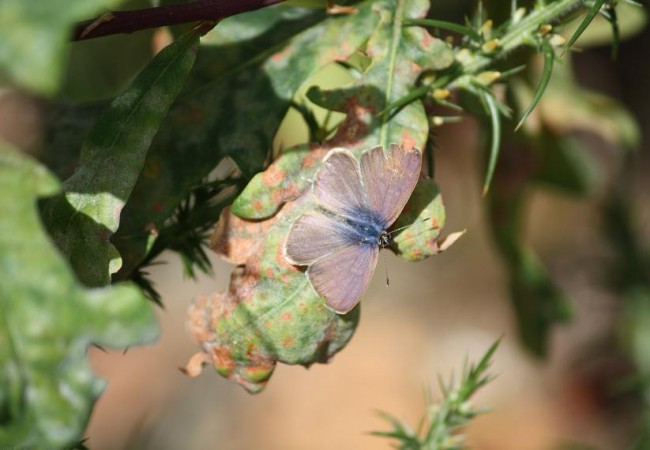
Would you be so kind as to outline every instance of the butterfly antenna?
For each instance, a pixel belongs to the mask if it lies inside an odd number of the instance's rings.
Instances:
[[[382,252],[382,256],[385,268],[386,284],[387,288],[388,287],[390,286],[389,281],[388,266],[386,258],[386,254]]]
[[[391,236],[395,233],[396,233],[412,225],[413,224],[409,224],[390,231],[391,232],[387,232],[388,235]],[[426,218],[421,220],[422,222],[427,221],[431,219],[430,217]]]

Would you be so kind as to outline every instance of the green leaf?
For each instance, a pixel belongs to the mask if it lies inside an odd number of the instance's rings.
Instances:
[[[200,32],[192,31],[159,53],[126,91],[113,102],[96,123],[83,145],[78,169],[64,184],[64,194],[46,203],[44,213],[49,230],[59,246],[68,257],[80,280],[88,286],[101,286],[110,283],[110,275],[118,270],[121,264],[120,256],[108,240],[119,226],[121,211],[129,196],[142,169],[149,146],[171,104],[181,89],[195,58]]]
[[[71,446],[79,440],[87,423],[93,404],[106,383],[92,374],[86,353],[88,346],[93,343],[106,347],[124,347],[153,341],[158,336],[155,318],[147,301],[133,285],[122,285],[99,289],[85,289],[77,283],[71,270],[45,233],[39,219],[36,204],[37,197],[52,195],[59,189],[57,180],[40,165],[11,147],[0,145],[0,192],[12,194],[0,196],[0,206],[5,213],[0,218],[0,361],[2,420],[0,439],[3,445],[15,448],[62,448]]]
[[[439,187],[432,179],[422,178],[417,184],[405,208],[392,228],[399,231],[393,236],[394,249],[399,256],[408,261],[416,262],[438,253],[442,250],[438,241],[441,232],[445,224],[445,211]]]
[[[413,101],[396,112],[383,113],[388,106],[407,96],[424,68],[438,70],[445,68],[453,63],[453,54],[448,44],[431,36],[426,30],[418,27],[404,27],[405,20],[421,18],[426,14],[429,3],[423,0],[410,0],[390,1],[386,0],[373,3],[381,19],[367,43],[366,52],[372,62],[366,71],[348,88],[326,91],[313,87],[308,93],[308,98],[317,104],[331,110],[346,113],[347,117],[339,128],[337,134],[332,140],[332,145],[355,149],[360,149],[381,145],[386,148],[393,143],[424,148],[428,132],[428,121],[421,102]]]
[[[79,161],[79,157],[84,140],[100,116],[109,106],[109,102],[97,102],[82,104],[66,101],[53,102],[45,107],[44,112],[45,132],[43,153],[38,158],[60,179],[66,179],[73,175]]]
[[[78,21],[92,17],[120,4],[121,0],[88,0],[77,2],[58,0],[41,1],[35,0],[3,0],[0,4],[0,75],[36,93],[50,95],[56,91],[60,84],[72,27]]]
[[[339,17],[326,16],[325,12],[286,7],[281,5],[231,17],[221,22],[202,42],[201,55],[191,75],[188,88],[171,111],[149,153],[143,172],[125,209],[119,232],[114,240],[125,260],[120,276],[126,278],[146,255],[147,230],[151,224],[158,228],[167,220],[181,200],[208,176],[226,155],[234,160],[245,177],[251,177],[262,170],[277,130],[300,86],[322,66],[350,55],[365,41],[377,20],[370,4],[362,4],[357,14]]]
[[[226,211],[220,220],[213,241],[213,248],[219,255],[240,266],[233,271],[229,290],[225,292],[199,298],[190,309],[188,322],[190,331],[203,350],[203,358],[212,363],[219,374],[238,383],[251,393],[257,393],[264,388],[278,362],[308,366],[316,362],[325,363],[349,341],[358,323],[360,307],[347,314],[339,315],[328,309],[323,299],[317,295],[300,269],[288,263],[282,255],[282,250],[291,222],[304,211],[305,207],[292,202],[283,208],[283,213],[264,221],[246,221]]]

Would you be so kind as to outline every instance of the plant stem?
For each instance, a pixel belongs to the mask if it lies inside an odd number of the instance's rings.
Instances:
[[[75,41],[84,40],[115,34],[128,33],[146,29],[198,21],[216,21],[237,14],[258,9],[278,3],[284,0],[197,0],[192,2],[143,9],[123,11],[111,11],[97,18],[78,23],[74,28],[71,39]]]
[[[525,16],[520,22],[511,27],[505,35],[500,38],[499,47],[497,51],[492,55],[481,54],[477,53],[463,62],[463,74],[475,74],[491,65],[497,56],[501,56],[530,41],[533,35],[538,31],[540,26],[546,24],[550,23],[560,18],[570,11],[582,5],[585,0],[558,0]],[[455,82],[449,84],[449,88],[456,87]]]

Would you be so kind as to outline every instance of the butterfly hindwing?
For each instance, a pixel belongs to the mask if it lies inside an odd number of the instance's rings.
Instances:
[[[364,245],[350,245],[317,261],[308,268],[307,275],[316,292],[325,298],[328,307],[338,313],[346,313],[355,307],[367,289],[375,269],[379,251],[378,246]]]
[[[291,226],[284,249],[286,258],[290,263],[298,265],[309,265],[321,258],[337,251],[350,244],[345,233],[346,229],[338,220],[317,211],[313,211],[303,214]]]

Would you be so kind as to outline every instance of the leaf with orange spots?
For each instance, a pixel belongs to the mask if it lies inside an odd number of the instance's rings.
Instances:
[[[235,201],[232,208],[233,212],[240,217],[250,219],[260,219],[267,218],[274,214],[282,204],[298,197],[308,187],[327,149],[315,147],[313,149],[305,145],[301,145],[287,151],[269,166],[267,170],[255,176]]]
[[[203,350],[189,362],[185,373],[197,374],[196,361],[212,363],[220,374],[239,383],[250,392],[259,392],[270,378],[277,362],[307,365],[317,362],[327,362],[334,354],[345,346],[355,330],[359,315],[359,306],[346,315],[336,314],[326,307],[324,299],[315,292],[301,268],[291,265],[284,257],[284,246],[290,226],[300,215],[316,207],[308,181],[302,181],[300,189],[289,187],[293,180],[303,179],[301,173],[312,174],[326,150],[322,148],[302,149],[284,154],[264,172],[256,177],[257,195],[264,192],[263,182],[279,197],[274,202],[284,198],[283,204],[277,213],[263,220],[243,219],[229,211],[222,214],[212,240],[212,248],[221,257],[239,266],[232,272],[229,291],[199,298],[189,311],[189,329]],[[395,225],[396,235],[391,249],[408,261],[418,261],[443,250],[447,246],[437,240],[446,218],[438,186],[431,180],[423,178],[418,183],[403,213]],[[354,150],[356,157],[362,152]]]
[[[422,178],[418,182],[410,199],[402,213],[393,226],[396,232],[392,239],[393,249],[400,257],[408,261],[420,261],[442,251],[441,244],[438,239],[445,224],[446,216],[441,194],[438,186],[432,179]]]
[[[411,103],[392,116],[379,117],[378,113],[391,103],[406,95],[413,86],[424,68],[443,69],[452,63],[453,57],[450,47],[444,42],[429,35],[423,28],[402,26],[403,19],[423,17],[427,13],[428,2],[420,0],[384,0],[373,2],[373,11],[380,18],[366,46],[365,52],[371,59],[370,65],[351,87],[324,92],[315,86],[310,89],[308,95],[315,103],[346,115],[333,138],[325,143],[325,148],[344,147],[358,154],[365,148],[396,143],[409,147],[424,148],[429,130],[427,118],[421,102]],[[283,203],[296,197],[308,186],[318,166],[322,153],[316,155],[306,146],[300,146],[284,153],[265,173],[255,176],[233,205],[233,212],[243,218],[261,219],[273,215]]]
[[[320,68],[334,61],[346,59],[368,39],[378,20],[370,2],[359,6],[357,14],[333,17],[323,11],[279,5],[225,19],[211,32],[202,39],[196,64],[187,82],[186,89],[172,109],[153,143],[138,182],[125,208],[119,231],[113,239],[123,258],[123,267],[118,277],[125,278],[146,258],[152,230],[161,228],[181,201],[206,178],[226,156],[234,160],[245,178],[251,178],[263,168],[278,128],[300,86]]]
[[[194,357],[187,372],[196,373],[196,361],[210,361],[220,374],[239,383],[251,392],[259,392],[271,376],[277,362],[306,365],[327,360],[347,344],[357,325],[359,308],[341,316],[326,308],[324,299],[315,292],[301,268],[289,264],[284,257],[283,249],[290,226],[303,213],[316,207],[309,186],[327,150],[337,146],[347,147],[357,158],[366,147],[395,142],[407,146],[424,147],[428,133],[428,123],[422,104],[418,102],[407,106],[391,117],[377,117],[377,113],[389,103],[406,94],[423,69],[417,63],[433,45],[448,50],[445,44],[432,38],[424,39],[425,31],[415,28],[402,28],[402,19],[425,16],[427,2],[418,0],[396,2],[384,0],[372,2],[372,12],[380,17],[365,48],[373,62],[352,88],[323,93],[322,103],[347,114],[334,137],[320,146],[301,145],[286,151],[263,172],[256,175],[232,205],[232,212],[222,215],[213,240],[213,249],[224,258],[240,266],[234,269],[228,292],[199,298],[189,312],[189,328],[202,349],[202,354]],[[396,236],[394,250],[407,260],[419,260],[442,250],[437,241],[445,219],[439,188],[433,181],[422,179],[397,226],[405,226]]]
[[[411,102],[396,113],[379,115],[388,105],[406,96],[416,83],[423,70],[441,70],[453,63],[453,54],[449,45],[433,37],[424,29],[417,27],[404,27],[403,20],[425,17],[430,2],[424,0],[375,1],[374,5],[380,16],[380,22],[367,43],[366,53],[371,62],[366,71],[349,88],[325,91],[313,86],[306,95],[315,103],[331,110],[346,113],[347,117],[339,127],[336,135],[331,141],[332,146],[341,146],[349,148],[365,148],[378,145],[386,147],[392,143],[401,144],[408,148],[414,146],[423,148],[427,138],[428,122],[422,103],[418,101]]]
[[[291,222],[305,210],[309,202],[303,197],[284,206],[281,213],[263,222],[246,221],[227,211],[223,214],[213,239],[213,249],[224,258],[241,265],[232,272],[229,291],[198,298],[189,310],[188,328],[203,351],[203,356],[195,356],[191,362],[200,359],[212,363],[219,374],[235,381],[252,393],[261,392],[278,362],[308,366],[317,362],[325,363],[349,341],[358,323],[359,307],[345,315],[339,315],[326,308],[323,299],[315,293],[301,269],[290,264],[284,259],[283,246]],[[195,363],[186,371],[196,374]]]

